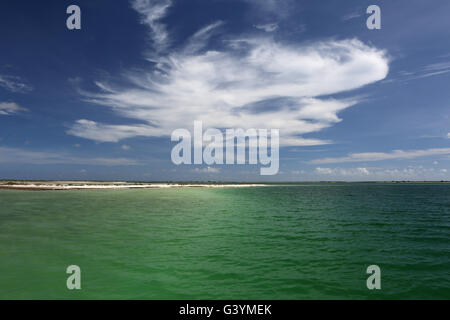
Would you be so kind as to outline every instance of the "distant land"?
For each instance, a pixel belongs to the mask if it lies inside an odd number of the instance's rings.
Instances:
[[[143,181],[106,181],[84,180],[0,180],[0,189],[25,190],[72,190],[95,189],[131,189],[154,188],[200,187],[213,188],[246,187],[278,185],[317,184],[328,184],[351,183],[353,184],[364,183],[449,183],[450,181],[443,180],[437,181],[411,181],[407,180],[383,181],[309,181],[287,182],[232,182],[210,181],[184,181],[180,182],[170,181],[155,181],[151,182]]]
[[[233,183],[225,183],[175,182],[142,182],[120,181],[78,181],[74,180],[66,181],[60,180],[56,181],[48,180],[41,180],[37,181],[29,180],[0,180],[0,189],[25,190],[72,190],[95,189],[131,189],[154,188],[165,188],[188,187],[222,188],[229,187],[240,187],[263,186],[266,184]]]

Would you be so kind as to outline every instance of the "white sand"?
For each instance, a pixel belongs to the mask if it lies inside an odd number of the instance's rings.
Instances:
[[[0,188],[13,189],[29,189],[44,190],[66,190],[89,189],[127,189],[150,188],[168,188],[191,187],[216,188],[227,188],[242,187],[265,186],[262,184],[171,184],[167,183],[153,184],[143,184],[121,183],[113,183],[109,184],[102,182],[97,184],[95,183],[84,183],[76,184],[72,183],[68,184],[62,183],[39,183],[25,182],[21,184],[12,184],[0,183]]]

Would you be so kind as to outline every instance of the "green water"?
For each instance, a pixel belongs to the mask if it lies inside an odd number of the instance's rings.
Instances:
[[[450,299],[450,184],[315,184],[306,185],[219,189],[198,188],[76,191],[20,191],[0,190],[0,299],[255,299]],[[381,267],[381,290],[368,290],[366,286],[366,267],[373,264]],[[74,264],[81,267],[81,290],[66,289],[66,267]]]

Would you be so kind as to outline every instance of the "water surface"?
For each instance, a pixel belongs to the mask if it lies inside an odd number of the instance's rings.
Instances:
[[[450,299],[450,184],[387,184],[318,184],[220,189],[198,188],[120,190],[26,191],[0,190],[0,299],[40,299],[383,299]],[[373,264],[379,265],[382,271],[382,290],[371,291],[366,288],[366,267]],[[82,273],[81,290],[69,291],[66,287],[66,266],[79,265]]]

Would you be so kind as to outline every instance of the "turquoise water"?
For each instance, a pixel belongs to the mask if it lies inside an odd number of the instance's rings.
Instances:
[[[223,189],[190,188],[166,189],[68,191],[22,191],[0,190],[0,299],[41,299],[383,299],[450,299],[450,184],[319,184]],[[373,264],[381,267],[381,290],[368,290],[366,286],[366,267]],[[81,267],[81,290],[66,289],[66,267],[74,264]]]

